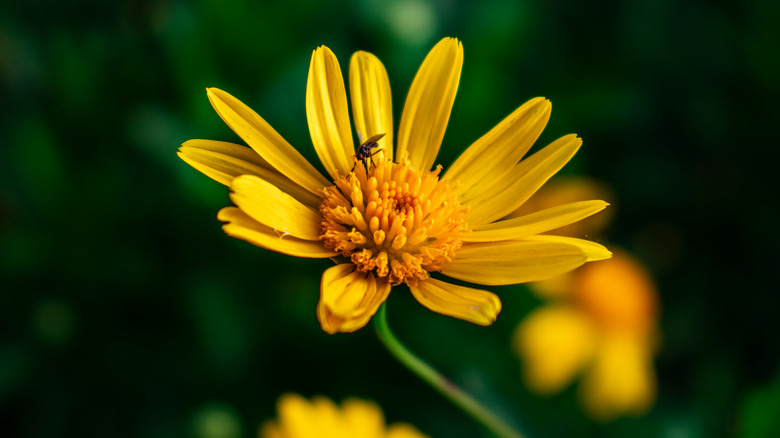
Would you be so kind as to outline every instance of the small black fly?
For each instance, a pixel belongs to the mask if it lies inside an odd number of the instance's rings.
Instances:
[[[378,147],[378,141],[386,135],[383,133],[372,136],[369,138],[358,147],[358,151],[354,156],[356,160],[351,171],[352,173],[359,160],[362,161],[367,171],[369,165],[368,163],[370,159],[373,165],[373,161],[372,157],[383,150],[378,148],[375,152],[371,150]]]

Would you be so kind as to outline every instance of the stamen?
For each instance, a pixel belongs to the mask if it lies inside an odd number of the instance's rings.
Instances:
[[[367,169],[360,162],[350,174],[337,178],[333,187],[326,188],[320,210],[323,216],[321,237],[326,247],[342,253],[362,272],[372,272],[379,278],[392,283],[415,282],[429,277],[429,272],[440,270],[443,264],[451,260],[461,245],[457,235],[468,227],[463,218],[465,210],[451,194],[451,185],[438,179],[440,167],[431,172],[418,172],[406,162],[399,164],[378,159]]]
[[[373,234],[375,244],[378,246],[382,245],[385,239],[385,232],[382,230],[375,230]],[[373,222],[374,224],[373,219],[375,219],[376,218],[372,218],[372,224]]]
[[[399,249],[403,248],[407,241],[406,237],[403,235],[397,235],[394,240],[393,238],[392,249],[397,250],[401,250]]]
[[[368,226],[363,218],[363,217],[358,208],[354,207],[353,207],[351,211],[353,220],[355,225],[361,230],[366,230]]]

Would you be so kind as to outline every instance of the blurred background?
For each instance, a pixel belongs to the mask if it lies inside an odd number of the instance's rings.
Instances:
[[[428,50],[444,35],[462,40],[466,55],[459,90],[438,162],[447,167],[465,148],[525,101],[540,94],[553,102],[552,117],[536,148],[572,131],[584,138],[584,146],[562,173],[566,176],[590,176],[611,187],[611,223],[601,238],[633,254],[651,276],[658,292],[658,345],[653,360],[658,394],[647,413],[598,420],[582,408],[576,378],[558,393],[544,396],[531,392],[522,377],[523,364],[510,345],[517,324],[548,302],[522,285],[492,288],[503,300],[503,312],[493,326],[485,328],[431,313],[400,287],[388,300],[389,323],[408,346],[531,437],[598,436],[660,437],[780,436],[780,309],[777,246],[780,239],[774,163],[780,91],[780,3],[774,0],[734,2],[611,1],[594,4],[569,0],[464,2],[437,0],[351,1],[145,0],[101,1],[5,0],[0,5],[0,422],[5,437],[232,437],[255,436],[260,423],[274,416],[276,399],[285,392],[326,396],[339,401],[350,395],[377,401],[389,421],[407,421],[432,436],[488,437],[488,433],[403,368],[380,345],[371,326],[350,335],[326,335],[315,316],[320,274],[331,262],[286,257],[223,235],[215,214],[229,202],[228,189],[195,171],[175,156],[180,143],[193,138],[241,142],[210,107],[204,88],[221,87],[252,107],[320,169],[306,126],[305,87],[311,50],[324,43],[336,53],[345,72],[352,51],[369,50],[385,63],[393,92],[396,127],[409,85]]]

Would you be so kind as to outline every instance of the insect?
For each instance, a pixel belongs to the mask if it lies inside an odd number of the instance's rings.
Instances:
[[[362,160],[364,165],[367,170],[368,168],[368,162],[370,159],[373,165],[373,161],[372,157],[381,151],[383,149],[378,149],[372,152],[372,150],[378,146],[378,141],[385,136],[385,133],[381,133],[373,136],[369,138],[358,147],[358,151],[354,156],[356,160],[351,171],[352,173],[359,160]]]

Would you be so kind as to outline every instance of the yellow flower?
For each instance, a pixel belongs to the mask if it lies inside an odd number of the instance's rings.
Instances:
[[[345,437],[358,438],[427,438],[413,426],[401,422],[386,426],[382,411],[375,403],[352,398],[345,400],[340,408],[327,398],[316,397],[309,401],[296,394],[285,394],[279,400],[277,405],[278,419],[266,422],[260,429],[259,438],[341,438]]]
[[[375,147],[367,143],[356,152],[350,124],[345,86],[336,56],[325,46],[313,51],[306,95],[307,122],[315,149],[330,178],[324,177],[254,111],[226,92],[212,88],[206,92],[217,113],[251,148],[209,140],[190,140],[183,145],[178,156],[197,169],[231,188],[231,199],[237,207],[226,207],[217,214],[226,233],[261,247],[297,257],[337,258],[338,264],[323,272],[317,312],[322,328],[329,333],[354,331],[364,326],[387,297],[393,285],[407,284],[417,301],[433,311],[482,325],[492,324],[502,306],[495,293],[430,278],[431,271],[480,285],[501,285],[543,280],[574,269],[588,261],[610,258],[611,253],[599,244],[579,239],[541,234],[594,214],[607,206],[602,200],[567,204],[504,221],[575,154],[582,141],[574,135],[564,136],[528,158],[523,158],[548,122],[551,104],[539,97],[524,104],[467,149],[443,175],[441,165],[430,171],[442,142],[459,81],[463,58],[461,42],[446,37],[431,50],[417,73],[405,103],[393,151],[393,126],[390,88],[385,68],[373,54],[357,51],[350,60],[349,78],[354,126],[361,141],[383,135]]]
[[[581,398],[586,408],[596,419],[610,420],[624,413],[639,415],[647,411],[654,403],[656,387],[653,358],[657,342],[657,293],[650,277],[640,265],[623,252],[617,251],[612,259],[588,265],[566,276],[568,283],[564,288],[569,294],[553,303],[535,310],[519,325],[513,338],[513,345],[523,362],[524,379],[531,390],[544,395],[557,393],[570,383],[579,372],[584,372],[584,379],[579,388]]]

